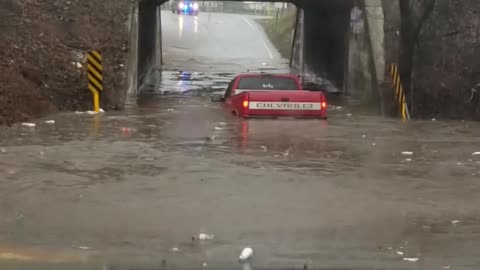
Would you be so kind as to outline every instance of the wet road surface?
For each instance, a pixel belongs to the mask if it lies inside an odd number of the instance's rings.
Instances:
[[[221,105],[210,103],[208,93],[226,83],[232,74],[200,70],[195,80],[180,82],[167,69],[158,93],[173,89],[174,95],[145,95],[123,112],[110,112],[99,115],[68,113],[52,116],[56,124],[48,124],[39,119],[34,127],[0,127],[0,269],[243,269],[236,259],[245,246],[252,246],[255,251],[253,269],[303,269],[306,263],[309,269],[479,269],[480,213],[480,155],[479,124],[467,122],[417,121],[406,123],[374,116],[353,114],[346,108],[331,108],[329,121],[280,119],[274,120],[241,120],[222,113]],[[197,240],[198,233],[215,234],[214,240]],[[224,61],[217,58],[201,63]],[[277,61],[278,69],[286,68]]]
[[[247,15],[240,15],[216,13],[200,13],[199,16],[177,15],[165,10],[162,14],[163,36],[163,53],[165,68],[191,69],[193,64],[196,71],[202,70],[223,72],[228,71],[240,72],[265,66],[272,66],[276,68],[281,64],[287,64],[286,60],[281,58],[279,53],[271,43],[262,29],[254,20],[262,17]]]

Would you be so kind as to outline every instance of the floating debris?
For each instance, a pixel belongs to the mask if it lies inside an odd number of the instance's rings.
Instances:
[[[410,156],[414,154],[413,152],[408,151],[404,151],[400,153],[403,155],[409,155]]]
[[[456,220],[454,220],[450,222],[454,225],[456,225],[462,221]]]
[[[208,265],[205,261],[202,265],[203,268],[206,268]]]
[[[25,219],[24,215],[22,213],[18,212],[16,215],[16,220],[17,224],[23,224],[23,223]]]
[[[132,135],[132,134],[135,130],[131,128],[125,127],[124,127],[120,129],[120,132],[122,136],[128,137]]]
[[[98,112],[94,111],[89,111],[83,112],[77,111],[74,113],[78,114],[82,114],[86,113],[87,114],[94,115],[100,113],[105,113],[105,112],[101,107]]]
[[[27,127],[34,127],[37,125],[34,123],[29,123],[25,122],[21,124],[22,126]]]
[[[423,225],[422,228],[423,230],[428,231],[432,229],[432,226],[428,225]]]
[[[406,157],[405,162],[412,162],[412,159],[411,158],[407,158]]]
[[[253,254],[253,249],[251,247],[247,247],[243,249],[239,257],[239,260],[242,262],[246,261],[252,258]]]
[[[404,255],[404,252],[403,252],[399,250],[398,250],[395,252],[399,255]]]
[[[180,252],[180,249],[177,247],[173,247],[169,250],[172,252],[177,253],[175,252]]]
[[[46,120],[48,121],[44,121],[44,123],[49,124],[55,124],[55,120]]]
[[[0,149],[0,153],[7,153],[7,149],[3,147],[1,148]]]
[[[219,131],[223,130],[223,128],[217,127],[215,127],[215,130]]]
[[[174,109],[172,108],[168,108],[167,111],[174,111]]]
[[[214,234],[209,234],[201,233],[198,235],[198,239],[201,240],[212,240],[216,237],[215,236]]]
[[[471,154],[475,156],[480,155],[480,152],[475,152]]]
[[[77,249],[84,250],[90,250],[90,247],[86,246],[78,246]]]
[[[205,137],[205,140],[210,142],[215,140],[216,136],[214,135],[210,136]]]
[[[269,149],[265,146],[260,146],[260,148],[261,148],[263,152],[267,152],[268,150]]]
[[[412,262],[416,262],[420,259],[418,258],[410,258],[406,257],[402,259],[405,261]]]

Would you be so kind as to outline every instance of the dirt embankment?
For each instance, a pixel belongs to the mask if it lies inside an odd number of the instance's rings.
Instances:
[[[0,60],[0,125],[22,121],[60,111],[92,109],[91,95],[86,86],[85,62],[82,53],[92,49],[101,50],[104,60],[105,91],[103,107],[107,109],[122,108],[125,96],[125,77],[126,57],[128,49],[127,40],[128,36],[127,23],[130,2],[125,0],[95,0],[91,1],[75,0],[2,0],[0,4]]]

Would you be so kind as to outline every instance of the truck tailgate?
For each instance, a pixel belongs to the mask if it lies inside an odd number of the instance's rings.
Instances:
[[[248,94],[249,97],[248,116],[279,116],[302,117],[326,117],[326,102],[325,97],[322,92],[313,92],[297,90],[295,91],[283,91],[249,91]]]

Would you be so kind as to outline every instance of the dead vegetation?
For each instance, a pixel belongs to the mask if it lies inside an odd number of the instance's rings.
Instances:
[[[480,2],[475,0],[400,0],[395,3],[385,0],[384,5],[386,13],[386,38],[387,58],[390,63],[400,63],[402,74],[402,78],[413,117],[419,118],[429,118],[480,119],[480,92],[478,92],[480,83],[480,67],[478,63],[480,38]]]
[[[99,49],[104,54],[105,84],[108,91],[103,106],[107,109],[121,107],[123,103],[125,74],[124,70],[127,47],[127,32],[126,25],[129,1],[101,0],[90,1],[70,0],[3,0],[0,5],[0,15],[2,19],[0,23],[0,56],[4,61],[0,61],[0,79],[2,83],[0,90],[0,124],[9,124],[58,111],[73,110],[85,110],[91,108],[91,98],[86,86],[86,79],[83,52],[92,49]]]

